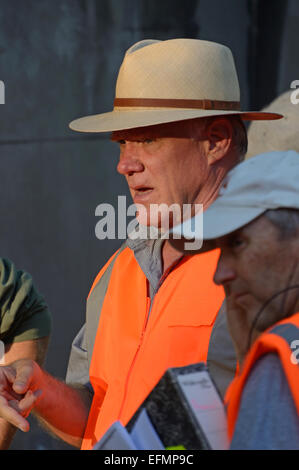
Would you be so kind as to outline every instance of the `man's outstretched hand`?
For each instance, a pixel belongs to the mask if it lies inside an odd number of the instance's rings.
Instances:
[[[42,373],[37,363],[29,359],[23,359],[14,362],[8,366],[4,366],[0,367],[0,417],[26,433],[29,429],[29,424],[26,418],[37,402],[43,391],[39,387],[41,384]]]
[[[76,447],[80,447],[86,426],[92,399],[90,391],[85,387],[81,385],[70,386],[50,375],[31,359],[20,359],[6,366],[0,367],[0,417],[25,432],[29,430],[29,424],[26,418],[34,407],[35,414],[49,430],[68,443]]]

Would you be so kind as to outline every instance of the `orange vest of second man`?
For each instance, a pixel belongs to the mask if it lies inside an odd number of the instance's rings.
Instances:
[[[277,323],[258,337],[246,357],[239,376],[236,377],[228,388],[225,399],[227,403],[228,435],[230,440],[232,439],[237,419],[244,387],[249,374],[258,358],[268,353],[274,352],[279,356],[297,411],[299,417],[299,365],[297,360],[293,353],[291,346],[293,342],[299,339],[299,313],[297,313]]]

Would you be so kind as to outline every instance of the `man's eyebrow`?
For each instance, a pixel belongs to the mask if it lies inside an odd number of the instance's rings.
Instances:
[[[117,142],[121,141],[125,141],[125,140],[129,141],[138,140],[137,137],[123,134],[113,134],[110,136],[110,140],[113,141]]]
[[[117,138],[119,139],[113,138],[115,139],[109,139],[113,142],[118,143],[124,143],[125,141],[125,139]]]
[[[243,228],[244,227],[240,228],[234,231],[227,235],[228,238],[232,238],[236,236],[240,236],[238,235],[242,234],[243,230]]]
[[[156,140],[159,138],[151,135],[146,136],[144,135],[137,136],[139,135],[134,136],[122,135],[115,135],[110,137],[110,140],[114,142],[123,142],[127,141],[132,142],[142,142]]]
[[[221,239],[223,244],[224,243],[226,244],[228,243],[233,239],[238,236],[242,235],[243,231],[243,227],[240,228],[228,234],[223,236],[218,239],[219,240]]]

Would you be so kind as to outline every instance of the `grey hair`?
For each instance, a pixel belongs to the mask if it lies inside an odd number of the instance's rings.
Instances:
[[[248,146],[247,130],[242,119],[241,119],[239,115],[233,115],[228,117],[228,118],[231,122],[233,129],[234,132],[233,137],[233,142],[238,151],[240,157],[239,162],[243,161],[247,152]]]
[[[279,233],[279,239],[289,239],[299,235],[299,210],[291,208],[280,208],[278,209],[272,209],[265,212],[265,216],[277,229]]]

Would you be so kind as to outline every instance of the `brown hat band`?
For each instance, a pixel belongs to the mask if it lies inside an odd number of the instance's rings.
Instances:
[[[206,99],[202,100],[184,99],[162,99],[140,98],[115,98],[114,103],[114,107],[155,107],[178,108],[191,108],[195,109],[216,110],[233,110],[240,111],[240,101],[230,101],[210,100]]]

